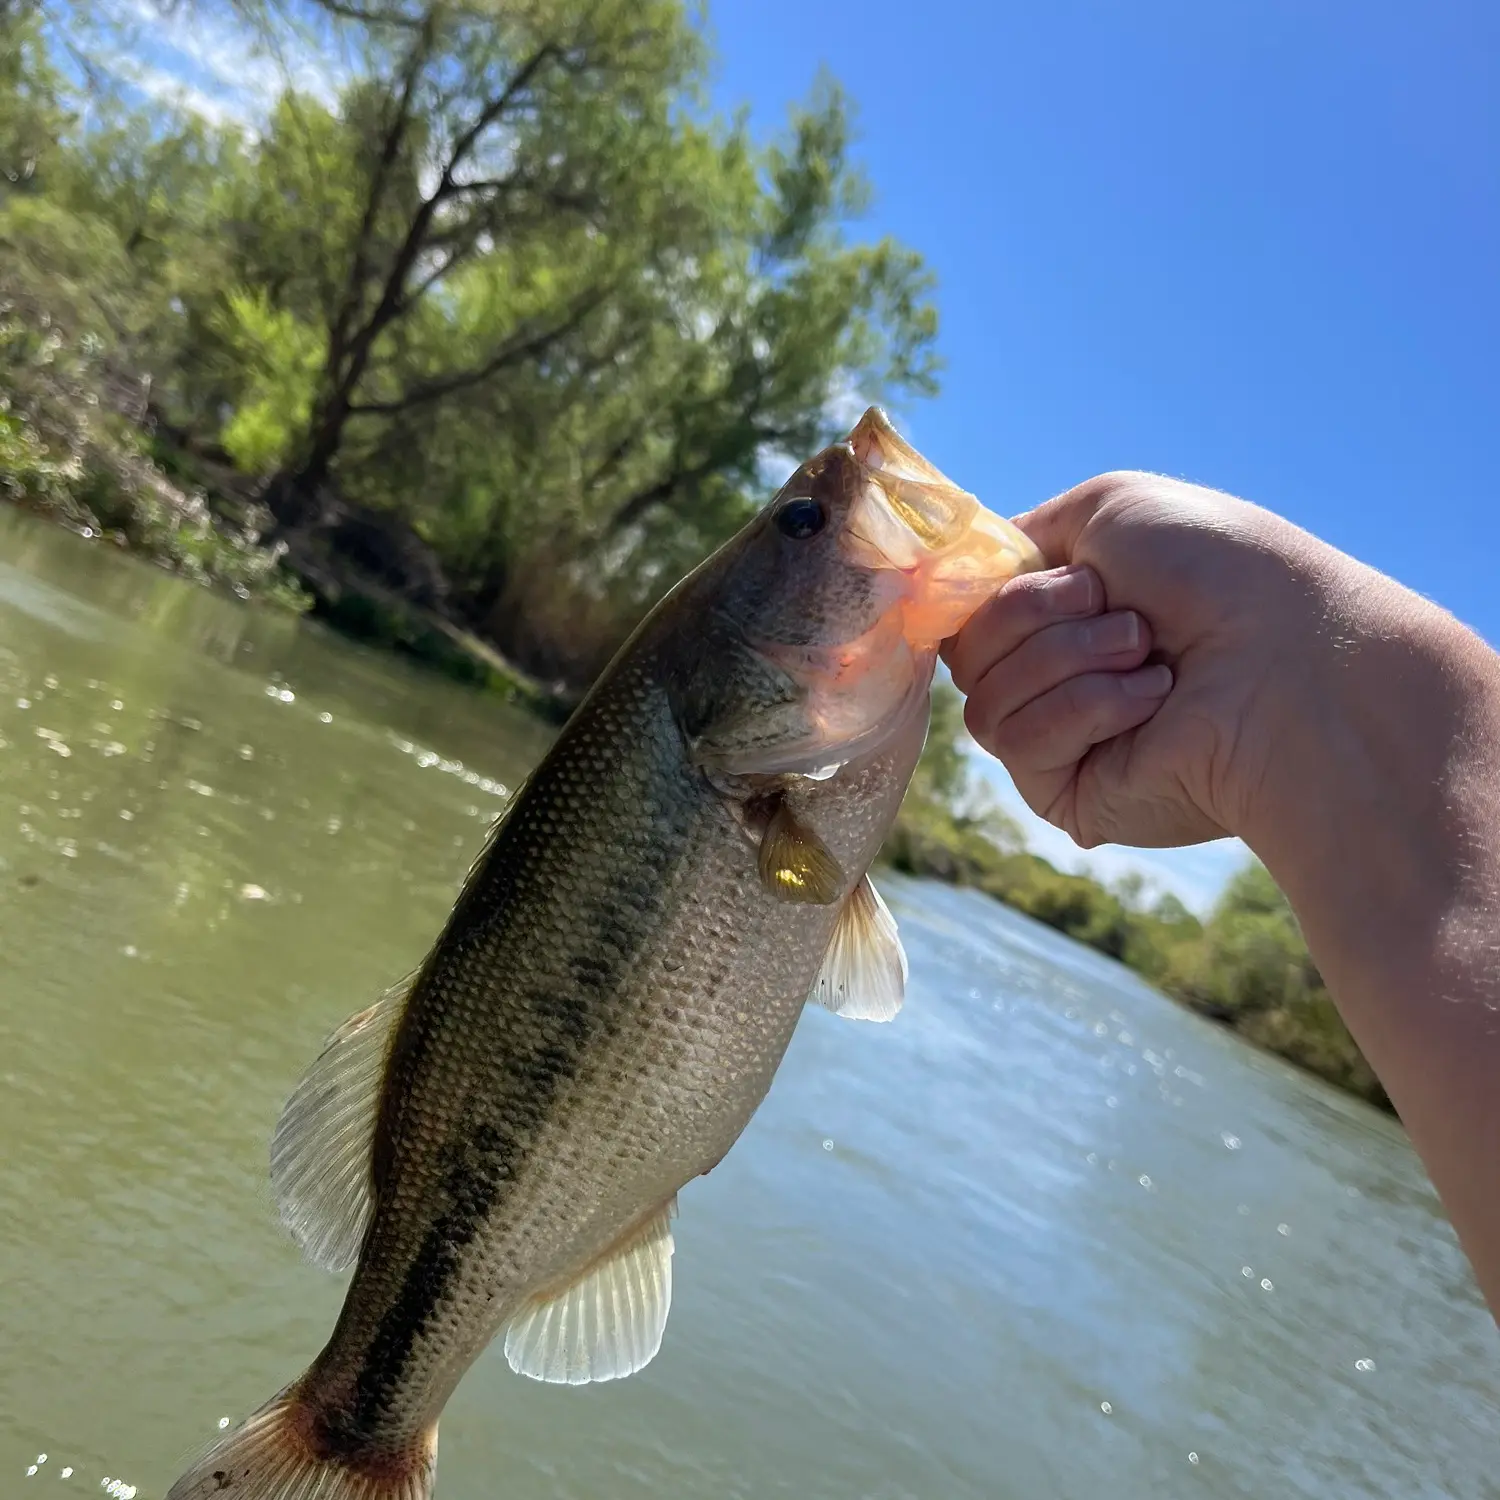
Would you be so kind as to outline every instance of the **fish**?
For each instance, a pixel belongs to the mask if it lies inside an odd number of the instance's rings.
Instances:
[[[888,1023],[902,1006],[909,969],[892,913],[868,877],[925,743],[938,647],[1008,578],[1044,564],[1026,536],[932,466],[872,407],[846,436],[801,465],[772,500],[651,609],[589,691],[489,834],[434,945],[414,974],[336,1029],[288,1099],[271,1139],[271,1184],[282,1220],[312,1263],[353,1274],[331,1336],[304,1373],[208,1450],[171,1488],[168,1500],[426,1500],[434,1491],[439,1413],[470,1366],[498,1338],[512,1370],[542,1382],[577,1385],[631,1376],[657,1355],[669,1316],[678,1193],[723,1160],[762,1103],[807,1003],[849,1019]]]

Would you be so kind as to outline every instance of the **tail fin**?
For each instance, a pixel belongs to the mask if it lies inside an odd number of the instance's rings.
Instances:
[[[436,1427],[414,1442],[406,1453],[373,1455],[368,1465],[320,1456],[312,1435],[312,1411],[292,1386],[253,1414],[240,1428],[219,1441],[174,1484],[166,1500],[431,1500],[435,1473]]]

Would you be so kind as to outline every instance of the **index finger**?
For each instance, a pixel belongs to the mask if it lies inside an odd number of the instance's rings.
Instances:
[[[1034,542],[1045,557],[1048,567],[1057,568],[1072,562],[1079,537],[1107,498],[1120,487],[1123,477],[1120,473],[1106,473],[1089,479],[1014,519],[1013,523]]]

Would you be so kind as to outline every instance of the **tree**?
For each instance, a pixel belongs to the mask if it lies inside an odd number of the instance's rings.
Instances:
[[[829,86],[794,120],[789,143],[758,152],[740,130],[683,132],[656,189],[666,210],[635,241],[633,274],[622,278],[598,313],[557,342],[545,365],[446,405],[447,438],[417,447],[429,474],[452,473],[452,502],[432,524],[458,558],[456,584],[492,637],[538,673],[586,678],[602,663],[626,627],[665,587],[738,526],[799,461],[848,424],[837,397],[932,390],[935,317],[925,298],[929,281],[917,257],[893,244],[848,245],[842,227],[865,193],[848,160],[848,111],[839,91]],[[485,427],[508,434],[489,454],[496,468],[477,482],[462,433]],[[474,290],[501,309],[529,279],[511,260],[494,267],[500,286],[477,279]],[[553,260],[567,266],[566,240]]]
[[[249,128],[192,118],[132,92],[127,69],[109,73],[108,21],[84,15],[68,45],[101,84],[53,154],[42,213],[68,216],[67,243],[97,249],[85,289],[109,320],[117,350],[150,377],[157,454],[203,477],[219,498],[252,483],[272,508],[303,572],[349,573],[356,530],[442,579],[423,593],[535,674],[582,686],[656,595],[743,521],[790,468],[846,424],[849,404],[934,390],[936,319],[921,259],[893,242],[861,243],[850,233],[869,192],[851,157],[849,108],[827,80],[770,145],[706,110],[701,90],[707,47],[678,0],[298,0],[230,0],[288,62],[286,86]],[[321,84],[296,59],[307,41],[343,63]]]
[[[61,83],[46,46],[41,6],[32,0],[0,0],[0,198],[15,192],[35,191],[40,185],[38,173],[66,125],[66,113],[60,100]]]
[[[335,151],[340,172],[307,182],[308,198],[293,205],[299,227],[317,242],[312,270],[323,359],[308,422],[267,493],[275,510],[291,526],[317,523],[323,494],[353,418],[397,416],[476,388],[545,353],[604,304],[622,271],[611,238],[649,191],[649,169],[671,137],[670,106],[696,60],[697,38],[668,0],[607,0],[586,5],[536,3],[490,7],[436,1],[420,9],[375,15],[361,22],[369,71],[343,98],[339,117],[319,119],[305,100],[285,98],[261,160],[266,168],[296,153],[310,166]],[[413,343],[436,353],[421,329],[430,308],[458,296],[457,284],[476,261],[498,253],[513,259],[541,236],[586,228],[602,247],[585,274],[556,289],[562,294],[486,330],[461,359],[410,359]]]
[[[741,121],[726,125],[703,114],[696,90],[705,50],[675,0],[648,5],[563,0],[497,9],[438,2],[372,10],[324,9],[358,37],[362,70],[333,107],[289,90],[276,106],[227,215],[237,227],[232,294],[216,322],[233,410],[223,440],[239,463],[267,474],[266,496],[288,534],[318,533],[350,499],[407,516],[442,558],[454,607],[524,666],[541,675],[585,682],[656,594],[745,519],[765,486],[768,454],[788,466],[832,436],[837,397],[933,390],[935,317],[921,260],[894,243],[847,244],[844,226],[863,209],[869,190],[851,163],[848,105],[826,80],[780,142],[759,149]]]

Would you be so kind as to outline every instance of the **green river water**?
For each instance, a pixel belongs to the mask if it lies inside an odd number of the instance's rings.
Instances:
[[[907,1008],[889,1028],[807,1014],[767,1103],[724,1165],[682,1193],[673,1310],[661,1356],[635,1379],[578,1391],[514,1377],[494,1350],[468,1376],[443,1417],[439,1500],[1142,1500],[1146,1497],[1491,1500],[1500,1495],[1500,1341],[1419,1164],[1395,1124],[1181,1011],[1109,962],[975,894],[886,878],[913,967]],[[160,1497],[192,1451],[298,1373],[332,1327],[342,1282],[303,1264],[271,1212],[266,1146],[281,1102],[329,1029],[414,965],[438,929],[486,826],[546,742],[545,730],[477,696],[289,619],[237,605],[23,516],[0,510],[0,1376],[0,1497],[98,1493]]]

